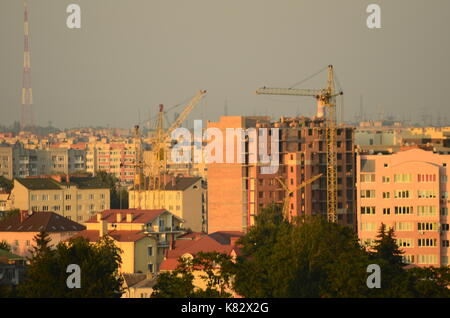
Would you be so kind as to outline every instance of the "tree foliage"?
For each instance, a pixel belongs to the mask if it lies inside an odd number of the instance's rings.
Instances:
[[[178,261],[178,266],[174,271],[161,273],[158,277],[157,283],[153,288],[153,292],[152,297],[157,298],[227,298],[231,297],[230,291],[233,272],[233,264],[230,256],[216,252],[199,252],[191,258],[187,257],[180,257]],[[202,282],[199,284],[205,286],[195,286],[196,277]]]
[[[98,178],[109,187],[110,191],[110,207],[113,209],[127,209],[129,205],[128,202],[128,192],[125,188],[121,187],[118,178],[114,174],[108,173],[105,171],[99,171],[96,175],[97,179]]]
[[[123,280],[118,271],[121,263],[120,250],[111,238],[104,237],[94,244],[83,238],[79,238],[60,243],[54,248],[50,247],[48,234],[40,232],[35,238],[36,245],[32,248],[32,252],[25,282],[19,286],[19,295],[23,297],[38,298],[110,298],[121,297]],[[81,270],[81,288],[75,288],[71,289],[67,287],[67,279],[70,274],[65,271],[70,264],[79,265]]]

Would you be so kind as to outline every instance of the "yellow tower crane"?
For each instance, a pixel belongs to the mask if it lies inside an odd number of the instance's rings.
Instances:
[[[336,101],[336,96],[343,95],[343,91],[335,92],[334,82],[333,65],[328,65],[328,74],[327,87],[323,89],[306,89],[284,88],[268,88],[264,87],[257,90],[256,93],[260,95],[278,95],[301,96],[307,96],[316,97],[318,104],[318,109],[317,116],[325,118],[326,131],[327,173],[326,177],[327,183],[327,218],[329,222],[337,222],[337,170],[336,165],[337,161],[336,154]]]
[[[323,175],[319,174],[303,182],[293,190],[290,190],[288,186],[284,183],[282,179],[278,177],[276,179],[278,180],[282,187],[285,191],[285,198],[283,203],[282,212],[284,216],[288,219],[289,219],[293,216],[292,215],[288,215],[289,206],[289,202],[295,192],[305,187],[318,179]]]
[[[155,127],[155,132],[150,139],[151,151],[151,159],[149,163],[146,163],[143,157],[142,139],[139,126],[138,124],[134,128],[135,159],[133,164],[122,163],[121,166],[133,166],[135,170],[134,188],[138,196],[138,202],[136,206],[139,210],[141,207],[141,190],[155,190],[154,197],[153,208],[161,208],[162,200],[159,192],[163,186],[164,181],[163,179],[167,174],[167,156],[172,140],[171,135],[173,131],[181,125],[192,111],[206,94],[207,90],[200,90],[189,102],[180,114],[167,130],[164,130],[163,117],[164,119],[164,106],[160,105]]]

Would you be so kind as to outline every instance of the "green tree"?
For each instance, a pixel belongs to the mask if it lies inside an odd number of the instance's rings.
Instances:
[[[113,209],[120,209],[118,208],[127,209],[128,207],[128,192],[125,188],[121,187],[119,181],[114,174],[108,173],[104,171],[99,171],[96,175],[97,179],[98,178],[109,187],[110,191],[110,207]]]
[[[449,265],[444,267],[430,267],[420,268],[418,267],[408,270],[408,274],[412,277],[413,285],[413,297],[426,298],[450,298],[450,269]]]
[[[20,211],[19,209],[12,209],[14,210],[5,211],[1,214],[0,215],[0,222],[8,219],[13,216],[17,215],[21,212]]]
[[[3,240],[1,241],[0,242],[0,248],[1,250],[5,250],[9,252],[11,251],[11,247],[10,246],[7,242],[8,241]]]
[[[381,270],[381,288],[371,290],[371,295],[374,297],[397,297],[413,297],[412,293],[413,277],[409,276],[405,268],[407,264],[404,261],[402,257],[403,253],[398,246],[395,239],[395,231],[391,228],[387,229],[385,224],[382,224],[378,232],[377,237],[369,253],[371,262],[380,266]]]
[[[362,297],[367,296],[367,289],[366,282],[367,276],[366,269],[369,261],[367,253],[359,246],[357,236],[350,228],[336,224],[327,222],[324,218],[316,216],[299,218],[290,223],[282,217],[280,209],[274,205],[264,210],[257,216],[255,225],[241,241],[243,245],[243,256],[238,261],[234,287],[237,293],[245,297]]]
[[[179,258],[177,267],[174,271],[162,273],[158,276],[157,284],[153,287],[154,292],[151,297],[158,298],[231,298],[230,290],[233,273],[233,265],[230,256],[216,252],[199,252],[192,258]],[[206,288],[204,289],[194,285],[195,273],[203,281]]]
[[[79,238],[60,243],[53,249],[49,247],[49,239],[41,233],[35,238],[36,244],[33,250],[25,281],[19,287],[19,293],[22,297],[43,298],[120,298],[123,292],[122,287],[123,279],[118,271],[121,263],[120,250],[109,237],[103,237],[97,243],[92,243],[83,238]],[[79,265],[81,270],[81,288],[68,289],[67,284],[67,279],[70,274],[65,271],[70,264]]]

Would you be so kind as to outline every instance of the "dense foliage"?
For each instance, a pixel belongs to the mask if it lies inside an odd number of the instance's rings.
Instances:
[[[42,232],[35,236],[35,244],[31,251],[30,264],[27,270],[27,277],[23,284],[19,284],[19,296],[30,298],[78,298],[82,297],[91,298],[101,297],[106,298],[114,298],[121,297],[123,280],[118,272],[121,262],[120,249],[116,247],[113,240],[107,237],[103,237],[97,243],[91,243],[83,237],[60,243],[54,248],[50,244],[50,239],[47,233]],[[67,279],[70,274],[65,271],[70,264],[80,265],[81,288],[68,288]]]

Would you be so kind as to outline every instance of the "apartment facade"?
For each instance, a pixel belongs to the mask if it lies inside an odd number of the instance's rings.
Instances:
[[[203,188],[201,177],[180,177],[178,178],[172,178],[172,182],[166,183],[161,190],[157,191],[153,190],[137,190],[133,189],[129,191],[129,207],[140,209],[156,209],[163,208],[184,220],[184,227],[196,232],[206,232],[206,205],[204,200],[205,192]]]
[[[98,212],[110,208],[110,190],[108,186],[102,183],[100,179],[89,177],[71,177],[56,175],[55,176],[28,178],[20,178],[14,179],[14,187],[11,193],[11,204],[13,208],[38,212],[47,212],[52,211],[78,223],[84,223],[93,215]]]
[[[97,171],[104,171],[112,174],[125,184],[132,184],[134,180],[135,169],[133,165],[135,161],[136,153],[136,145],[130,141],[116,142],[111,142],[107,140],[90,142],[87,146],[86,153],[86,170],[94,175],[95,175]]]
[[[285,191],[276,178],[280,178],[293,194],[289,199],[288,206],[288,212],[290,216],[313,215],[326,215],[326,160],[325,123],[323,119],[316,117],[312,119],[304,117],[288,118],[282,118],[272,123],[268,117],[220,117],[220,122],[208,122],[208,128],[216,128],[222,132],[224,148],[222,153],[226,153],[227,136],[226,132],[227,128],[279,128],[279,168],[277,172],[272,174],[263,174],[260,166],[249,162],[249,158],[255,151],[250,149],[250,137],[245,142],[245,163],[207,163],[208,183],[208,232],[223,231],[247,231],[248,227],[254,224],[254,217],[263,208],[274,202],[282,205],[286,195]],[[342,126],[337,128],[337,210],[339,223],[355,227],[356,206],[355,201],[355,175],[354,128]],[[297,190],[298,186],[305,181],[321,173],[324,174],[318,180],[302,189]],[[270,155],[271,136],[270,132],[267,141]],[[236,136],[234,140],[234,152],[236,155]],[[259,143],[260,136],[256,136],[256,143]]]
[[[86,171],[85,160],[85,151],[78,149],[57,148],[41,149],[28,149],[21,143],[18,142],[13,145],[0,145],[0,174],[8,179],[19,178],[49,174],[65,174]]]
[[[85,226],[61,216],[61,215],[51,212],[31,212],[22,209],[19,214],[10,217],[4,221],[0,221],[0,241],[5,240],[11,247],[11,252],[20,256],[27,257],[31,256],[30,250],[35,243],[33,241],[34,237],[41,231],[46,231],[49,235],[51,245],[56,246],[59,242],[64,241],[72,237],[81,231],[85,229]]]
[[[120,270],[121,273],[136,273],[155,274],[159,272],[160,265],[163,260],[166,253],[171,247],[172,243],[179,234],[184,233],[181,219],[164,209],[154,210],[144,210],[128,209],[126,210],[106,210],[99,213],[86,222],[86,230],[79,233],[74,237],[83,237],[95,242],[105,235],[111,237],[122,251],[122,264]]]
[[[404,257],[406,262],[422,266],[435,266],[448,265],[450,235],[449,230],[448,207],[450,203],[448,196],[450,189],[447,179],[450,172],[450,155],[443,155],[416,148],[389,154],[359,154],[357,162],[357,196],[358,218],[358,234],[361,241],[368,246],[372,244],[382,223],[389,227],[394,228],[398,245],[405,252]]]

